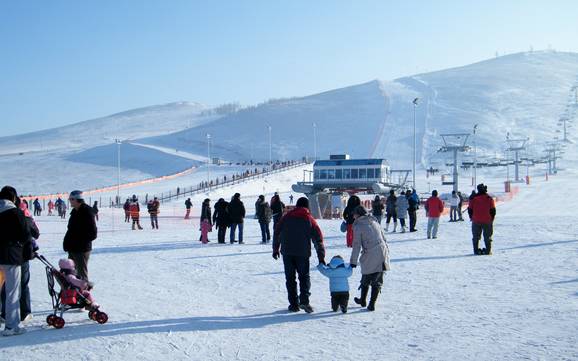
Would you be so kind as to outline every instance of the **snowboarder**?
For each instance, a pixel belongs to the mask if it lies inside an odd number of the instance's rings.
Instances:
[[[246,211],[243,203],[240,199],[240,193],[235,193],[229,205],[229,214],[231,223],[230,228],[230,242],[231,244],[235,243],[235,232],[238,227],[238,238],[239,244],[243,244],[243,228]]]
[[[289,303],[288,310],[292,312],[298,312],[301,308],[308,313],[314,312],[309,302],[310,288],[309,260],[311,256],[311,245],[313,241],[319,263],[325,265],[325,250],[322,233],[314,218],[310,215],[308,198],[302,197],[297,200],[295,209],[288,212],[282,217],[275,230],[272,256],[276,261],[282,255]],[[298,298],[297,292],[296,273],[298,274],[300,294]]]
[[[347,247],[351,248],[353,244],[353,236],[354,238],[353,229],[353,224],[355,220],[353,216],[353,212],[355,208],[361,204],[361,201],[359,197],[353,194],[348,200],[345,208],[343,214],[343,218],[346,224],[346,243]]]
[[[160,202],[159,202],[157,197],[154,197],[152,201],[151,199],[147,204],[147,210],[149,214],[151,223],[152,229],[157,229],[158,231],[158,215],[160,212]]]
[[[380,225],[381,223],[383,214],[384,206],[382,200],[377,194],[372,202],[372,214],[377,220]]]
[[[201,234],[200,241],[204,244],[209,243],[208,236],[208,232],[212,232],[211,213],[210,199],[207,198],[203,201],[201,210],[200,221],[200,228]]]
[[[190,218],[190,214],[192,206],[192,202],[191,202],[190,198],[187,198],[186,202],[185,200],[185,204],[186,210],[185,219],[189,219]]]
[[[68,258],[74,261],[78,277],[84,280],[88,281],[88,263],[92,247],[92,243],[97,237],[97,228],[91,207],[84,202],[83,192],[76,190],[70,193],[69,200],[73,208],[68,224],[68,228],[63,241],[63,250],[68,253]]]
[[[389,258],[389,250],[387,245],[384,231],[372,216],[367,215],[365,208],[359,205],[354,211],[355,222],[354,225],[354,236],[353,247],[350,261],[351,267],[355,268],[359,262],[361,266],[362,277],[360,283],[361,294],[360,298],[355,297],[354,302],[364,307],[369,311],[375,311],[375,304],[383,284],[383,277],[384,271],[390,271]],[[371,291],[369,305],[366,300],[371,285]]]
[[[345,264],[343,258],[338,255],[332,258],[328,266],[326,266],[320,263],[317,267],[320,272],[325,276],[329,278],[330,282],[331,304],[333,312],[336,312],[340,308],[343,314],[347,312],[349,296],[349,286],[348,279],[352,274],[352,269],[351,265]]]
[[[391,219],[393,219],[394,226],[393,231],[395,234],[397,227],[397,219],[396,206],[397,198],[395,195],[394,190],[390,190],[389,195],[387,198],[386,203],[386,226],[385,231],[388,232]]]
[[[259,202],[257,208],[257,216],[258,222],[260,226],[262,238],[262,242],[261,243],[265,244],[271,240],[271,236],[269,226],[272,216],[272,212],[268,202],[266,202],[264,196],[260,194],[259,198]]]
[[[406,230],[405,221],[409,207],[409,203],[404,193],[402,191],[396,201],[396,214],[399,220],[401,228],[401,232],[405,234]]]
[[[214,207],[214,212],[212,217],[213,223],[216,227],[218,231],[218,243],[224,244],[225,242],[226,231],[230,224],[229,212],[228,208],[230,204],[221,197],[217,202]]]
[[[427,238],[429,239],[433,237],[433,240],[437,238],[438,229],[439,225],[439,219],[442,213],[444,208],[444,204],[442,200],[438,198],[438,193],[437,189],[432,191],[432,196],[426,201],[425,206],[426,214],[428,218],[427,233]]]
[[[138,202],[138,199],[136,195],[133,195],[130,203],[129,208],[130,216],[132,220],[132,230],[135,230],[137,227],[140,231],[144,228],[140,225],[140,206]]]
[[[479,255],[492,255],[492,246],[493,222],[496,215],[495,200],[487,194],[487,186],[483,184],[479,184],[477,187],[478,193],[469,201],[468,213],[472,222],[473,248],[474,254]],[[485,248],[481,250],[478,245],[483,232]]]

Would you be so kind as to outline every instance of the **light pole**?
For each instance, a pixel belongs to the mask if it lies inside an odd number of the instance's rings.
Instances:
[[[473,135],[474,155],[474,163],[473,167],[474,167],[473,173],[474,177],[474,187],[478,186],[477,185],[477,153],[476,134],[478,124],[475,124],[473,128]]]
[[[272,162],[272,129],[271,125],[268,125],[269,146],[269,166],[268,170],[270,171],[271,170]]]
[[[207,156],[208,154],[207,161],[207,179],[208,195],[210,192],[210,164],[211,160],[210,145],[211,135],[209,134],[208,133],[206,137],[207,139]]]
[[[120,182],[121,184],[120,176],[121,172],[120,167],[120,163],[121,143],[122,143],[118,137],[115,141],[117,145],[117,198],[116,196],[117,200],[116,199],[117,206],[120,202]]]
[[[416,97],[413,101],[413,154],[412,172],[413,182],[413,188],[416,189],[416,136],[416,109],[418,104],[419,98]]]
[[[317,160],[317,130],[316,132],[317,126],[315,122],[314,121],[313,126],[314,150],[314,161]]]

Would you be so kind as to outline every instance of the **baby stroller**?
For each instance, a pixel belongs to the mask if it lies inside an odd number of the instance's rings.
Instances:
[[[108,315],[99,310],[98,306],[95,307],[80,291],[70,285],[62,274],[42,255],[35,255],[46,267],[46,272],[48,284],[48,290],[51,297],[53,308],[53,313],[47,316],[46,321],[48,325],[60,329],[64,327],[65,321],[62,316],[67,311],[73,309],[80,309],[84,308],[89,309],[88,317],[92,320],[100,324],[105,324],[108,320]],[[60,292],[55,291],[55,279],[60,287]]]

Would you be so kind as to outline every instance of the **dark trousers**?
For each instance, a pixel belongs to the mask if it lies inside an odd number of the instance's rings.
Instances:
[[[275,215],[274,213],[272,217],[273,221],[273,228],[274,230],[278,222],[282,217],[283,214],[281,213],[276,213]]]
[[[405,218],[399,218],[400,224],[402,227],[405,227]]]
[[[289,305],[298,305],[300,304],[309,305],[310,286],[311,288],[309,269],[310,265],[309,261],[309,257],[289,256],[283,255],[284,270],[285,274]],[[298,274],[299,286],[299,296],[298,298],[297,291],[296,273]]]
[[[225,243],[225,239],[227,227],[226,225],[219,225],[217,226],[218,234],[218,243]]]
[[[472,223],[472,234],[473,250],[475,254],[478,249],[479,245],[479,241],[483,233],[483,235],[485,246],[487,252],[491,252],[492,245],[493,225],[492,223],[486,224],[476,223]]]
[[[75,268],[78,278],[83,280],[88,281],[88,263],[90,255],[90,252],[69,252],[68,257],[69,259],[73,260],[75,264]]]
[[[342,310],[346,311],[347,309],[349,297],[349,292],[331,292],[331,303],[333,312],[337,311],[338,307],[341,307]]]
[[[28,286],[30,279],[30,273],[29,262],[27,261],[21,265],[21,278],[20,301],[20,317],[22,321],[27,315],[32,313],[31,308],[30,291]],[[5,285],[3,285],[0,292],[1,306],[1,317],[6,319],[6,312],[5,308],[6,300],[6,294]]]
[[[158,229],[158,216],[156,215],[150,214],[151,225],[153,229]]]
[[[243,241],[243,230],[244,224],[242,223],[233,223],[231,224],[230,237],[230,241],[232,244],[235,240],[235,234],[237,227],[238,229],[238,239],[241,244]]]
[[[386,224],[389,224],[391,219],[393,218],[394,223],[398,222],[397,221],[397,214],[393,212],[386,214]]]
[[[408,211],[409,217],[409,223],[410,231],[413,230],[415,230],[417,217],[416,216],[416,211],[415,209],[411,209]]]
[[[271,239],[270,235],[269,224],[270,223],[263,223],[259,222],[260,226],[262,238],[262,242],[265,243]]]
[[[384,272],[382,270],[381,272],[377,272],[375,273],[362,275],[362,277],[360,283],[362,287],[368,287],[370,286],[380,288],[383,284],[383,276]]]

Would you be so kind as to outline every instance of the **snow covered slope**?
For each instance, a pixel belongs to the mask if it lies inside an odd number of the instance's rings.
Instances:
[[[578,53],[535,52],[509,55],[462,67],[388,81],[376,81],[309,96],[275,101],[241,111],[207,124],[173,134],[145,139],[140,142],[181,149],[200,154],[206,154],[206,134],[211,134],[215,155],[231,159],[268,159],[269,153],[268,125],[272,127],[273,159],[281,159],[313,155],[313,123],[316,123],[318,155],[324,157],[331,153],[348,153],[355,157],[378,156],[388,158],[394,167],[408,168],[412,155],[413,133],[413,99],[419,96],[420,102],[416,110],[418,142],[418,157],[425,167],[441,157],[436,153],[441,143],[440,133],[471,133],[474,125],[478,124],[478,147],[481,155],[493,155],[504,148],[505,137],[508,132],[513,136],[528,136],[538,145],[559,135],[558,120],[565,112],[568,105],[570,88],[578,84]]]
[[[199,103],[187,102],[178,102],[135,109],[100,118],[88,120],[66,126],[19,135],[0,138],[0,154],[9,154],[23,152],[51,151],[66,149],[84,149],[94,146],[109,144],[116,138],[129,139],[170,133],[213,120],[218,116],[204,116],[202,112],[208,109]]]

